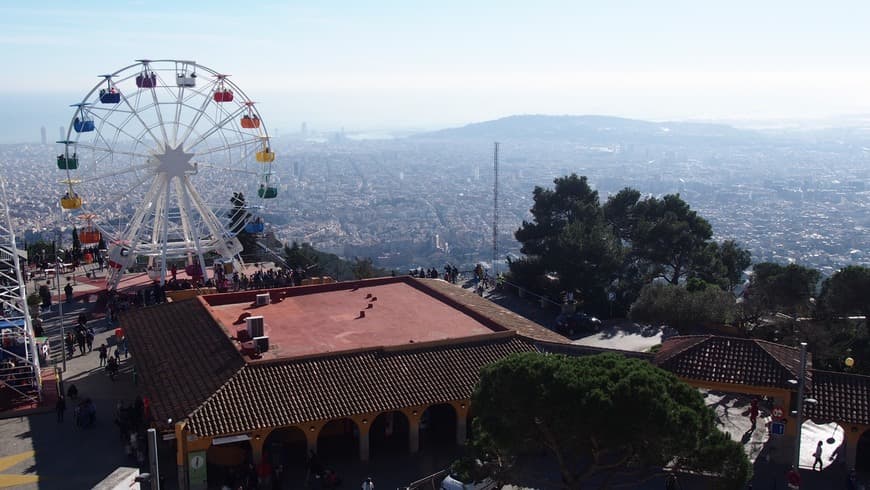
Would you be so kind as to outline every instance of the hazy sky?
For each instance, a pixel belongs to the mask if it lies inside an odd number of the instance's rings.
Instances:
[[[296,131],[303,120],[313,129],[438,128],[520,113],[601,114],[653,119],[809,118],[870,112],[870,1],[619,1],[452,1],[422,2],[324,1],[312,2],[270,1],[41,1],[4,3],[0,7],[0,44],[5,68],[0,73],[0,101],[5,107],[1,141],[37,140],[40,124],[48,127],[50,136],[72,116],[67,104],[78,101],[99,79],[95,76],[122,68],[137,59],[190,59],[227,74],[259,104],[260,113],[283,132]]]

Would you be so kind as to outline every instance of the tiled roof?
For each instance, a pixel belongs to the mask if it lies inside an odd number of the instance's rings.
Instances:
[[[493,302],[483,298],[471,291],[442,280],[432,279],[415,279],[410,283],[441,297],[441,299],[450,303],[473,314],[479,315],[501,326],[515,331],[525,337],[542,341],[561,343],[570,343],[569,339],[543,326],[513,312]]]
[[[701,336],[679,336],[665,341],[655,357],[655,364],[683,378],[739,385],[793,389],[788,380],[798,377],[800,351],[798,349],[760,340],[703,335]],[[811,379],[809,371],[812,356],[808,354],[808,367],[806,375],[807,387],[811,387]]]
[[[852,424],[870,425],[870,376],[866,376],[818,370],[812,370],[813,384],[809,396],[817,400],[818,404],[805,404],[808,417],[819,422],[836,421]]]
[[[128,311],[121,318],[136,365],[139,382],[151,404],[151,411],[155,420],[164,421],[168,419],[181,420],[198,407],[241,368],[244,362],[239,353],[221,329],[207,313],[196,298]]]
[[[397,349],[381,349],[326,356],[248,364],[189,417],[188,426],[195,435],[203,436],[243,432],[260,428],[279,426],[346,416],[470,398],[482,367],[515,352],[535,351],[533,342],[511,334],[503,335],[495,334],[488,339],[470,343],[457,343]]]

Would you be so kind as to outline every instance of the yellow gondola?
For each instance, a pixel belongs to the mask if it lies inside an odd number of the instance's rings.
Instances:
[[[268,146],[261,151],[256,152],[256,160],[261,163],[270,163],[274,161],[275,157],[275,153],[270,150]]]
[[[82,205],[82,199],[76,193],[72,196],[68,193],[61,198],[61,205],[63,209],[71,210],[80,208]]]

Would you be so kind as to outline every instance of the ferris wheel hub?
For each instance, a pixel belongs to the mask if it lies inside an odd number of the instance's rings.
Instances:
[[[159,163],[156,168],[156,172],[165,174],[168,178],[179,177],[196,172],[196,165],[190,161],[195,154],[186,152],[179,146],[172,148],[166,148],[163,153],[155,154],[154,157]]]

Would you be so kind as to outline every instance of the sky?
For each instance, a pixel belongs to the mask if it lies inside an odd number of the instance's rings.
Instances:
[[[520,114],[599,114],[657,120],[743,121],[806,120],[870,113],[870,32],[864,23],[870,16],[870,1],[732,0],[724,2],[666,0],[558,1],[461,0],[419,1],[162,1],[52,1],[0,3],[0,48],[6,68],[0,72],[0,104],[4,105],[1,142],[37,141],[43,124],[52,135],[71,118],[73,104],[99,82],[97,75],[118,70],[140,59],[187,59],[234,76],[232,80],[257,102],[260,112],[280,134],[298,131],[303,120],[313,130],[332,131],[342,127],[349,131],[436,129]]]

